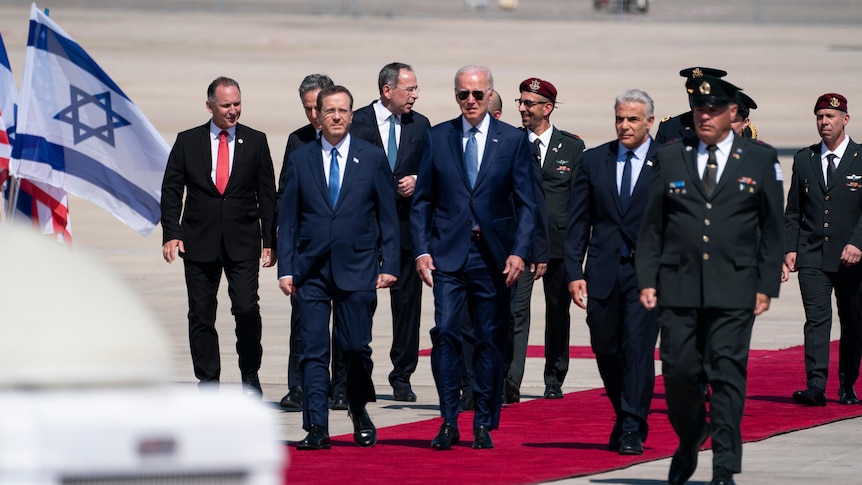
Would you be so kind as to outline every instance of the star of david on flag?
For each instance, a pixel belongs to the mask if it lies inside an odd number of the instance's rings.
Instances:
[[[169,153],[169,146],[130,99],[83,49],[80,45],[33,4],[31,8],[30,27],[14,146],[10,168],[13,175],[61,188],[102,208],[143,236],[148,236],[160,219],[160,199],[161,183]]]

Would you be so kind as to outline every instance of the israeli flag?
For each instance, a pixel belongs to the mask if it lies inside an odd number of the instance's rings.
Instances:
[[[10,169],[13,175],[59,187],[104,209],[143,236],[148,236],[160,219],[160,197],[161,185],[170,147],[122,90],[70,36],[38,9],[34,3],[31,7],[30,26],[13,153]]]

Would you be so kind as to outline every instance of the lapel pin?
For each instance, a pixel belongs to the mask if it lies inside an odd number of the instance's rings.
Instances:
[[[241,144],[243,143],[243,139],[237,139],[237,141],[240,145]]]
[[[688,152],[690,152],[692,149],[692,147],[690,146],[686,146],[685,150]]]
[[[359,163],[359,159],[355,157],[352,158],[353,162],[358,164]]]
[[[653,165],[653,161],[651,160],[647,160],[646,162],[647,166],[648,166],[652,167]]]
[[[732,158],[737,159],[741,158],[739,157],[741,156],[737,153],[733,153],[732,156]]]

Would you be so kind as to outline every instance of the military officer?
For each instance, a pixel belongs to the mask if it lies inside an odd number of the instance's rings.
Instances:
[[[660,145],[670,141],[694,135],[694,123],[692,111],[689,111],[673,117],[669,116],[660,121],[656,134],[655,141]],[[693,92],[693,86],[700,77],[707,76],[722,78],[728,74],[724,70],[705,67],[692,67],[680,70],[679,75],[686,78],[685,86],[688,95],[691,96]]]

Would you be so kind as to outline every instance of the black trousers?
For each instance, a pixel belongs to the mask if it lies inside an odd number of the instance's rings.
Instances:
[[[228,283],[228,292],[231,302],[231,312],[235,319],[236,348],[241,375],[257,372],[260,368],[262,353],[261,338],[262,326],[259,305],[259,263],[257,259],[245,261],[231,261],[197,262],[184,259],[185,276],[188,295],[189,309],[188,315],[190,348],[195,375],[201,383],[219,381],[221,368],[218,338],[216,327],[217,293],[223,271]]]
[[[706,422],[707,417],[701,376],[705,374],[712,389],[710,402],[709,423],[713,449],[713,471],[723,470],[733,473],[741,473],[742,445],[740,426],[743,414],[746,392],[747,364],[754,318],[753,309],[727,309],[662,307],[659,318],[661,335],[660,352],[662,361],[669,420],[680,440],[680,444],[695,446]]]
[[[808,387],[825,390],[827,381],[832,320],[832,293],[835,293],[841,330],[838,372],[840,383],[849,386],[854,384],[858,378],[862,353],[862,272],[825,272],[815,268],[800,268],[798,277],[806,318],[804,327],[805,362]]]
[[[389,375],[390,384],[394,387],[409,385],[411,376],[415,372],[418,362],[420,320],[421,306],[422,283],[416,271],[415,261],[410,250],[401,249],[400,275],[395,285],[390,291],[393,328],[390,356],[393,368]]]

